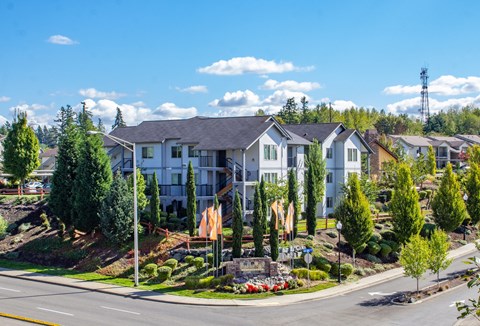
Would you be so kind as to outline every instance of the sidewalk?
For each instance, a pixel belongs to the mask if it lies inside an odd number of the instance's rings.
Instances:
[[[166,303],[192,305],[215,306],[268,306],[283,305],[321,299],[351,292],[394,279],[403,276],[403,268],[398,268],[364,278],[352,283],[344,283],[337,286],[320,291],[311,293],[278,296],[262,299],[254,299],[242,300],[240,294],[238,299],[207,299],[179,296],[157,293],[155,292],[88,281],[79,280],[61,277],[15,270],[0,268],[0,276],[19,278],[34,281],[60,285],[86,290],[94,291],[121,296]],[[449,253],[449,258],[454,259],[470,253],[476,252],[475,245],[471,243],[454,250]]]

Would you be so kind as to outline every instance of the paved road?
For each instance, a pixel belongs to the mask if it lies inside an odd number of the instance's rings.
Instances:
[[[330,325],[452,325],[456,322],[457,311],[452,302],[476,296],[476,289],[470,290],[463,286],[419,304],[406,306],[391,305],[390,296],[393,292],[415,289],[415,280],[408,278],[400,278],[368,288],[331,298],[284,306],[242,307],[210,307],[175,305],[122,297],[59,286],[4,277],[0,278],[0,311],[67,325],[157,325],[162,324],[177,325]],[[462,262],[467,256],[455,260],[448,272],[467,268]],[[421,282],[421,287],[434,283],[431,276]]]

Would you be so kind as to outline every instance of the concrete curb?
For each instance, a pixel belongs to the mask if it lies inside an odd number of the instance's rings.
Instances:
[[[110,294],[137,299],[174,304],[205,306],[277,306],[301,303],[309,301],[320,300],[343,294],[348,293],[386,282],[403,276],[403,268],[398,268],[363,278],[353,283],[343,284],[317,292],[301,294],[295,294],[279,296],[262,299],[225,299],[209,299],[178,296],[166,294],[161,294],[146,290],[142,290],[101,283],[28,272],[0,268],[0,276],[19,278],[27,280],[69,287],[84,290]],[[450,252],[448,257],[454,259],[472,253],[476,251],[474,244],[468,244]]]

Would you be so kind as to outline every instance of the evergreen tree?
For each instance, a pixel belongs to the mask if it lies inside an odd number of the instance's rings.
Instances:
[[[253,235],[255,250],[255,257],[264,257],[263,242],[263,228],[262,224],[263,218],[263,211],[260,191],[258,182],[255,187],[254,198],[253,222]]]
[[[116,109],[116,114],[114,123],[112,126],[112,130],[113,130],[118,127],[126,127],[126,124],[123,118],[122,112],[120,108],[118,106]]]
[[[307,226],[308,235],[315,235],[316,225],[316,209],[317,203],[321,202],[323,198],[325,189],[325,185],[324,181],[326,173],[326,164],[323,157],[321,144],[314,138],[313,144],[309,146],[309,153],[307,159],[307,185],[306,189],[307,193],[307,206],[306,210]]]
[[[456,176],[453,172],[451,164],[448,163],[442,178],[441,184],[437,192],[432,201],[433,216],[438,226],[446,232],[451,232],[461,225],[463,221],[467,218],[467,213],[460,189],[460,186]]]
[[[18,112],[17,119],[12,123],[12,128],[7,135],[3,143],[4,148],[3,153],[3,168],[5,173],[10,173],[15,181],[19,181],[23,185],[24,181],[40,164],[38,156],[40,149],[39,142],[34,132],[27,124],[27,114],[24,112]]]
[[[137,179],[136,181],[137,189],[137,207],[139,211],[142,211],[147,207],[148,203],[148,199],[145,193],[146,188],[146,184],[145,179],[141,172],[140,168],[137,167],[137,171],[136,175]],[[129,190],[129,191],[133,193],[133,173],[128,176],[127,182]],[[157,187],[158,189],[158,184]]]
[[[239,195],[237,190],[235,190],[235,193],[233,205],[233,213],[232,232],[233,230],[232,239],[232,254],[233,258],[240,258],[241,256],[242,245],[243,229],[242,207]]]
[[[80,147],[78,129],[75,123],[75,113],[71,107],[67,106],[66,108],[62,107],[57,115],[57,122],[59,126],[60,132],[58,151],[56,162],[56,168],[53,174],[51,182],[51,189],[49,201],[49,206],[53,212],[64,224],[69,225],[73,224],[75,210],[74,209],[74,194],[79,190],[75,188],[75,182],[80,153]]]
[[[105,127],[102,120],[100,119],[102,118],[98,118],[97,129],[98,131],[103,132],[105,133],[106,131]]]
[[[292,97],[287,99],[287,103],[283,106],[281,110],[279,111],[278,116],[284,123],[289,124],[298,124],[300,121],[300,117],[301,119],[295,98]]]
[[[298,231],[298,218],[300,211],[301,208],[300,203],[298,196],[298,185],[296,175],[296,174],[293,168],[289,171],[288,180],[288,201],[289,203],[293,202],[294,209],[293,224],[293,232],[294,238],[296,238]]]
[[[465,183],[466,192],[468,197],[466,204],[467,209],[471,219],[472,223],[476,225],[480,220],[480,166],[476,163],[471,163],[469,171],[468,171]]]
[[[37,137],[40,144],[44,144],[44,136],[42,127],[39,125],[37,128],[35,133]]]
[[[187,227],[190,236],[193,236],[195,232],[196,222],[196,195],[195,176],[192,162],[190,160],[187,173],[187,182],[186,186],[187,192]]]
[[[93,123],[89,117],[90,113],[85,110],[82,114],[81,124],[81,128],[83,135],[83,144],[81,144],[80,157],[74,184],[74,207],[75,211],[73,224],[78,229],[82,231],[87,232],[94,230],[99,224],[99,215],[101,204],[105,197],[110,187],[112,180],[112,174],[110,160],[103,147],[102,137],[99,135],[86,135],[87,130],[94,130]]]
[[[480,165],[480,145],[475,144],[467,149],[467,156],[469,164],[475,163],[479,165]]]
[[[428,147],[427,158],[427,173],[433,176],[437,175],[436,174],[436,159],[434,150],[432,146],[430,146]]]
[[[133,194],[129,191],[126,180],[122,177],[120,173],[117,173],[105,198],[101,205],[100,216],[100,223],[102,232],[108,240],[118,244],[121,244],[130,238],[133,233],[133,211],[134,207],[133,202]]]
[[[437,284],[439,284],[439,274],[441,270],[445,270],[452,262],[452,260],[447,258],[448,254],[448,250],[450,246],[450,243],[448,239],[448,235],[443,231],[437,228],[431,235],[430,239],[428,242],[429,249],[428,264],[428,269],[437,276]]]
[[[402,162],[399,167],[393,195],[389,206],[393,217],[393,228],[399,242],[403,244],[413,235],[420,233],[424,223],[424,219],[421,213],[421,209],[419,201],[419,197],[412,180],[409,166]]]
[[[270,218],[269,229],[270,227],[270,239],[269,237],[270,244],[271,258],[274,262],[278,259],[279,251],[278,246],[279,248],[279,233],[277,228],[276,230],[276,223],[277,217],[276,217],[274,212],[272,210],[272,214]]]
[[[260,185],[260,194],[262,205],[262,221],[263,233],[265,234],[267,233],[268,225],[267,221],[268,211],[268,201],[266,191],[266,187],[264,179],[264,177],[262,174]]]
[[[150,221],[152,224],[154,228],[160,226],[160,217],[161,219],[160,210],[160,196],[156,171],[154,171],[153,178],[152,182],[150,186],[151,191],[150,208]]]
[[[404,274],[411,277],[416,279],[417,283],[417,294],[419,290],[419,280],[428,269],[428,261],[430,253],[427,241],[417,234],[417,235],[412,236],[406,244],[402,246],[400,257],[400,263],[404,269]]]
[[[335,210],[335,216],[337,220],[341,221],[342,225],[342,234],[353,250],[353,259],[355,263],[355,254],[358,248],[368,241],[373,233],[374,224],[372,220],[368,200],[363,193],[356,172],[350,175],[348,181],[348,185],[341,201]]]

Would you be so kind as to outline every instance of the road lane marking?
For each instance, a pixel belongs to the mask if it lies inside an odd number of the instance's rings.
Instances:
[[[371,296],[377,295],[386,296],[390,296],[396,293],[396,292],[387,293],[381,292],[369,292],[367,293]]]
[[[457,303],[465,303],[465,300],[461,300],[457,301],[453,301],[452,304],[449,305],[449,307],[453,307],[456,306]]]
[[[20,292],[22,291],[8,288],[0,287],[0,290],[2,290],[14,292]]]
[[[0,317],[2,317],[19,320],[24,321],[31,323],[38,324],[36,325],[53,326],[59,326],[61,325],[49,322],[36,319],[29,318],[27,317],[10,314],[6,313],[1,313],[0,311]]]
[[[74,316],[73,314],[59,311],[49,309],[45,308],[37,307],[37,309],[45,311],[50,312],[61,314],[63,315]]]
[[[101,308],[122,312],[138,315],[140,315],[140,313],[126,310],[114,308],[111,307],[101,306]]]

